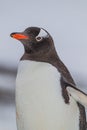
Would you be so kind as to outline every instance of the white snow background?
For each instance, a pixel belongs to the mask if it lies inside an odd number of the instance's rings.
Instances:
[[[1,0],[0,3],[0,130],[16,130],[15,105],[14,95],[15,89],[15,80],[17,68],[19,60],[23,53],[24,52],[22,44],[9,36],[12,32],[18,31],[22,31],[26,28],[30,26],[37,26],[42,27],[49,31],[53,37],[54,39],[56,48],[59,55],[70,71],[78,87],[82,90],[87,93],[87,1],[85,0],[53,0],[6,0]]]

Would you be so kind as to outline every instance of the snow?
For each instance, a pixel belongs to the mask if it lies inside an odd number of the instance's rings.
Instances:
[[[16,120],[15,113],[15,109],[14,105],[4,105],[0,106],[0,130],[16,130]]]

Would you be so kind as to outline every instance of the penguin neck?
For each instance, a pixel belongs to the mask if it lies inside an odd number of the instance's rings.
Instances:
[[[37,55],[33,54],[35,55],[31,54],[25,52],[23,56],[22,56],[20,60],[22,61],[25,60],[33,61],[40,62],[48,63],[54,66],[58,69],[58,67],[61,61],[62,64],[62,62],[56,52],[56,51],[52,53],[52,50],[49,55],[49,53],[44,55]]]
[[[20,58],[21,61],[26,60],[34,61],[39,62],[43,62],[48,63],[52,65],[57,68],[57,69],[66,80],[68,82],[72,82],[70,83],[75,84],[73,79],[67,68],[64,64],[60,59],[58,55],[57,54],[56,50],[54,51],[51,50],[49,54],[51,56],[45,55],[47,56],[42,56],[42,55],[38,57],[39,56],[33,55],[31,55],[25,52],[21,59]]]
[[[23,56],[22,56],[20,60],[28,60],[40,62],[44,62],[52,64],[53,66],[57,66],[57,65],[60,60],[58,55],[57,55],[56,51],[53,52],[51,51],[48,53],[44,55],[39,55],[41,54],[37,55],[38,54],[32,54],[26,53],[26,50]]]

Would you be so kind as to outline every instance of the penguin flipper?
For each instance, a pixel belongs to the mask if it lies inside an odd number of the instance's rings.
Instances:
[[[78,102],[84,106],[87,107],[87,94],[86,94],[80,90],[76,88],[69,86],[66,87],[68,93]]]

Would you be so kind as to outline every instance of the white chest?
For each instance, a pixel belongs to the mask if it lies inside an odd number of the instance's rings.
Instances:
[[[49,64],[45,63],[36,62],[30,61],[21,61],[19,65],[17,78],[16,83],[16,102],[17,114],[17,118],[18,130],[79,130],[79,111],[76,103],[71,97],[70,99],[71,103],[68,105],[64,103],[64,100],[62,96],[60,82],[60,75],[57,70],[56,68]]]

